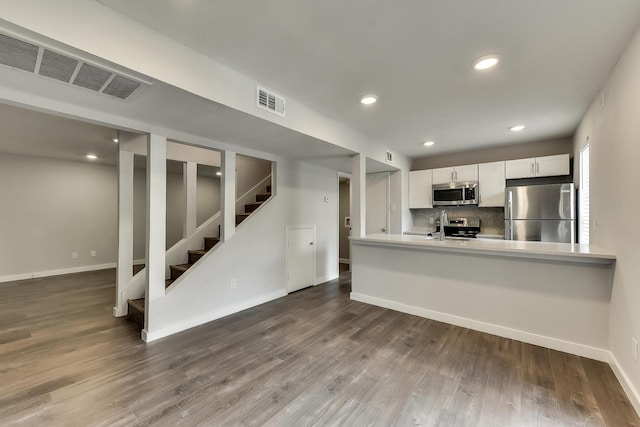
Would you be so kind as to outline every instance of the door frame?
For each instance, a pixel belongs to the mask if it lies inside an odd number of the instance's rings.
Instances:
[[[339,273],[340,255],[340,228],[345,226],[342,223],[340,216],[340,205],[339,201],[340,193],[340,178],[347,178],[349,181],[349,216],[351,219],[352,211],[352,203],[353,193],[352,178],[352,174],[338,171],[337,174],[337,189],[338,205],[337,216],[336,220],[338,225],[337,230],[336,242],[338,258],[337,263],[337,270]],[[349,239],[349,271],[351,271],[351,242]],[[351,231],[351,227],[349,227],[349,231]]]
[[[290,259],[289,244],[288,244],[290,235],[293,230],[307,229],[311,229],[313,232],[313,275],[312,286],[317,286],[317,246],[316,225],[306,224],[308,225],[287,225],[285,232],[285,276],[286,289],[287,293],[291,293],[289,285],[289,273]]]

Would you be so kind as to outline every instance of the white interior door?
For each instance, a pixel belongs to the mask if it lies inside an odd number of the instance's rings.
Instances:
[[[379,173],[367,174],[366,201],[366,234],[379,233],[388,233],[389,227],[389,172]]]
[[[287,289],[289,293],[304,288],[314,285],[316,265],[316,257],[315,226],[289,226],[286,231],[287,257]]]

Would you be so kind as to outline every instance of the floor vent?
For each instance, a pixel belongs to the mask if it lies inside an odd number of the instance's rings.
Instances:
[[[81,87],[104,95],[124,100],[141,91],[148,84],[73,57],[57,52],[36,44],[18,39],[4,34],[0,34],[0,65],[6,66],[60,81],[77,87]]]
[[[267,111],[271,112],[280,116],[285,117],[286,107],[285,98],[281,96],[276,94],[272,91],[263,87],[257,86],[257,98],[256,96],[257,107]]]

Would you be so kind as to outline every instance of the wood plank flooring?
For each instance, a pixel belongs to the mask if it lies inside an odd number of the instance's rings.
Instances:
[[[368,305],[349,300],[350,274],[342,273],[341,278],[150,344],[141,343],[136,324],[112,317],[115,271],[94,272],[0,284],[0,425],[66,426],[195,425],[218,426],[250,425],[255,426],[367,426],[640,426],[640,420],[607,364]]]

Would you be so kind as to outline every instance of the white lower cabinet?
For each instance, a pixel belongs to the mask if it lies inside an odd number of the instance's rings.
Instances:
[[[499,161],[497,162],[478,164],[479,207],[503,207],[505,203],[505,188],[506,184],[505,171],[505,161]]]
[[[432,199],[432,170],[409,171],[409,208],[433,208]]]

